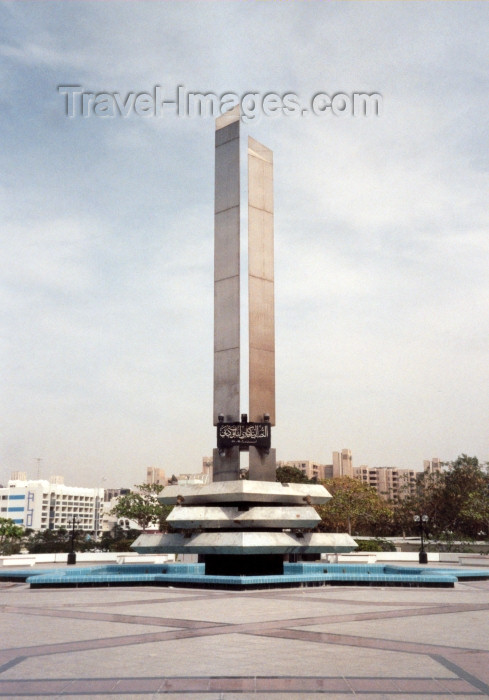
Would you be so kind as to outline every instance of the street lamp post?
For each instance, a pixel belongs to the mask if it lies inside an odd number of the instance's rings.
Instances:
[[[420,530],[421,541],[421,545],[419,553],[419,564],[427,564],[428,560],[428,556],[424,549],[424,527],[428,521],[428,515],[422,514],[424,515],[415,515],[413,518],[414,522],[419,524]]]
[[[73,514],[72,519],[72,526],[70,538],[71,542],[71,547],[67,557],[67,565],[76,565],[76,553],[74,548],[75,530],[75,526],[77,523],[77,519],[75,514]]]

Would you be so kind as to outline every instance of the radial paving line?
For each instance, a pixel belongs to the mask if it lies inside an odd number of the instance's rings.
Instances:
[[[254,635],[319,643],[381,650],[386,651],[424,655],[428,656],[470,683],[489,696],[489,685],[464,669],[459,665],[450,660],[451,654],[463,652],[479,654],[485,658],[486,664],[489,663],[489,652],[485,650],[410,642],[377,638],[309,631],[303,630],[281,629],[254,631]]]
[[[478,649],[411,642],[344,634],[282,628],[277,627],[273,629],[257,629],[242,632],[250,635],[273,637],[325,644],[367,648],[406,653],[431,655],[436,654],[442,655],[454,651],[475,652],[489,655],[488,651]]]
[[[460,665],[445,657],[437,655],[430,655],[433,660],[444,666],[449,670],[468,682],[480,690],[486,695],[489,696],[489,684],[485,683],[472,674],[463,669]]]
[[[175,629],[75,641],[65,641],[5,649],[0,654],[1,674],[32,659],[53,657],[53,662],[46,662],[46,668],[56,673],[57,654],[78,654],[89,651],[129,648],[144,644],[165,644],[161,651],[171,656],[172,641],[236,635],[277,640],[283,639],[299,644],[322,644],[324,648],[342,646],[354,658],[358,649],[416,655],[422,668],[423,660],[428,660],[457,677],[442,677],[442,672],[435,675],[364,676],[312,675],[274,675],[274,659],[265,657],[256,669],[272,671],[267,675],[219,675],[124,677],[124,666],[118,676],[85,679],[57,677],[8,679],[0,676],[0,697],[30,696],[35,697],[65,697],[77,695],[144,695],[177,693],[216,700],[224,694],[242,694],[268,693],[283,697],[293,693],[307,697],[317,693],[351,695],[374,693],[394,697],[399,694],[411,697],[489,697],[489,651],[484,649],[367,637],[357,634],[339,634],[296,628],[349,622],[385,621],[408,618],[436,620],[436,616],[478,613],[489,610],[489,602],[420,602],[341,599],[317,595],[304,595],[301,589],[294,594],[272,595],[265,591],[252,593],[184,594],[180,591],[178,597],[117,601],[76,603],[76,610],[68,604],[54,602],[45,606],[3,605],[0,610],[8,615],[50,617],[53,625],[67,620],[167,627]],[[246,599],[254,606],[261,599],[275,616],[280,608],[272,607],[275,601],[280,607],[292,600],[299,604],[327,603],[333,612],[341,603],[367,607],[366,612],[327,615],[322,605],[319,615],[307,615],[269,619],[266,612],[259,622],[228,622],[193,619],[189,609],[180,606],[167,617],[160,615],[147,616],[82,609],[114,605],[135,609],[140,604],[172,605],[216,600],[218,607],[217,617],[222,617],[221,606],[230,603],[246,617]],[[389,610],[368,610],[370,606],[394,608]],[[447,640],[446,627],[440,626],[441,634]],[[273,647],[280,656],[280,644],[274,642]]]
[[[202,621],[183,619],[149,616],[142,616],[122,614],[85,611],[87,612],[62,610],[45,608],[23,608],[12,606],[6,606],[2,612],[9,613],[33,615],[72,619],[93,620],[118,623],[185,628],[196,628],[217,627],[221,624],[225,627],[226,623],[218,623],[211,621]]]
[[[22,607],[5,605],[1,607],[1,612],[13,614],[34,615],[72,619],[81,619],[102,621],[118,623],[197,629],[227,628],[232,625],[234,631],[243,632],[250,627],[254,628],[254,623],[226,623],[222,622],[189,620],[184,618],[173,618],[150,616],[145,616],[89,611],[85,612],[55,608]],[[462,604],[457,605],[441,604],[435,606],[420,608],[412,607],[407,609],[360,613],[356,613],[333,615],[320,615],[311,617],[291,618],[285,620],[260,622],[261,627],[269,629],[295,627],[300,626],[354,622],[412,617],[431,615],[440,615],[489,610],[489,604]],[[222,633],[229,633],[228,629],[223,629]],[[139,603],[130,602],[131,606]]]

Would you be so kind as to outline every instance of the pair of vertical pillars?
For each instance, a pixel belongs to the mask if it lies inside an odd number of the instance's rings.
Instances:
[[[216,119],[215,146],[215,241],[214,264],[214,399],[213,422],[218,425],[218,415],[223,415],[225,422],[240,421],[240,324],[241,314],[240,291],[240,233],[241,229],[240,162],[240,118],[239,107]],[[273,152],[249,136],[247,154],[248,176],[248,282],[249,364],[249,421],[262,422],[266,413],[270,416],[270,424],[275,425],[275,362],[274,291]],[[214,481],[226,481],[240,478],[239,447],[232,447],[223,454],[214,449],[213,462]],[[275,482],[275,450],[271,449],[269,454],[260,453],[255,447],[249,447],[249,479]]]

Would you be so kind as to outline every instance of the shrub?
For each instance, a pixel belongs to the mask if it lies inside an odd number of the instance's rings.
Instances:
[[[376,551],[396,551],[396,548],[393,542],[390,541],[383,538],[374,538],[366,540],[359,539],[355,539],[358,545],[357,551],[375,552]]]

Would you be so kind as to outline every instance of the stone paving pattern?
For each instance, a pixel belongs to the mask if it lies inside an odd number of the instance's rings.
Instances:
[[[470,581],[456,584],[455,589],[364,587],[351,586],[250,591],[221,591],[151,587],[31,589],[24,583],[0,583],[0,697],[74,698],[122,696],[147,699],[152,697],[220,699],[275,698],[347,697],[384,698],[469,698],[489,696],[489,581]]]

